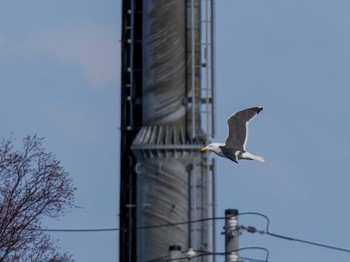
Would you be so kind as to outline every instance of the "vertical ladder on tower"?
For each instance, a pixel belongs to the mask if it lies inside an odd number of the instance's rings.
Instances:
[[[207,135],[206,144],[208,144],[211,138],[215,138],[215,124],[216,126],[215,116],[215,61],[215,0],[202,0],[201,21],[202,32],[201,39],[201,51],[202,55],[201,62],[202,73],[201,86],[201,109],[203,124]],[[211,216],[216,218],[216,186],[215,163],[215,159],[209,159],[207,154],[206,163],[210,173],[211,191]],[[211,225],[212,252],[216,254],[216,222],[213,218]],[[216,257],[214,254],[211,261],[216,262]]]
[[[136,177],[135,166],[137,162],[131,150],[131,145],[138,131],[142,125],[142,62],[142,0],[125,0],[122,5],[121,58],[121,123],[120,132],[121,136],[120,147],[120,218],[119,224],[121,229],[119,233],[119,261],[131,262],[136,260],[136,213],[135,209],[136,205]]]
[[[201,66],[202,68],[202,84],[201,97],[202,111],[205,129],[207,136],[212,138],[215,137],[215,69],[215,44],[214,40],[215,26],[214,20],[215,16],[214,11],[215,13],[214,4],[215,0],[202,0],[202,34],[201,38],[202,58]]]

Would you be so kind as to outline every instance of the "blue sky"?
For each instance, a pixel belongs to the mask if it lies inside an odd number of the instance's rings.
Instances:
[[[232,1],[228,0],[217,2],[217,116],[228,116],[235,110],[256,105],[264,105],[264,110],[251,124],[250,138],[247,148],[253,153],[262,154],[267,159],[266,163],[241,162],[237,167],[228,161],[217,159],[219,211],[232,206],[242,212],[253,211],[266,214],[271,220],[270,231],[281,234],[342,247],[349,248],[350,238],[348,224],[350,214],[349,207],[349,139],[350,127],[349,123],[350,71],[350,33],[349,29],[350,18],[347,13],[350,7],[349,1]],[[319,248],[258,235],[248,235],[244,233],[241,238],[241,246],[263,246],[270,250],[270,260],[275,261],[349,261],[349,254]],[[223,140],[226,134],[225,119],[217,117],[218,131],[217,140]],[[241,223],[257,225],[264,228],[264,223],[258,218],[241,217]]]
[[[93,228],[118,226],[119,170],[119,82],[120,1],[85,1],[4,1],[0,3],[0,84],[2,93],[0,100],[1,136],[7,138],[13,131],[13,136],[19,140],[29,134],[37,134],[45,139],[45,148],[55,154],[72,177],[77,188],[76,195],[76,204],[83,208],[73,210],[59,221],[51,220],[46,222],[49,228]],[[73,254],[76,261],[118,261],[117,232],[107,233],[73,234],[53,234],[53,238],[58,238],[62,251],[67,251]]]
[[[265,156],[267,163],[241,161],[238,165],[221,157],[216,160],[217,167],[218,215],[222,216],[226,208],[237,208],[241,212],[253,211],[263,213],[271,219],[270,232],[346,248],[350,248],[350,232],[348,227],[350,218],[349,164],[350,74],[350,2],[346,0],[266,0],[219,0],[217,4],[216,58],[217,64],[217,141],[224,141],[226,136],[226,118],[236,111],[250,106],[263,105],[265,110],[252,122],[248,151]],[[75,203],[83,208],[73,210],[58,221],[46,221],[47,226],[53,228],[94,228],[118,226],[119,170],[119,101],[120,81],[119,77],[120,43],[120,1],[105,0],[45,1],[41,0],[25,1],[12,0],[0,2],[0,85],[2,93],[0,100],[1,136],[7,138],[12,133],[19,139],[29,134],[37,134],[45,138],[45,147],[54,153],[73,178],[77,189]],[[261,246],[269,249],[271,261],[295,262],[300,261],[349,261],[350,254],[269,237],[242,233],[239,246]],[[118,234],[114,232],[102,233],[53,233],[63,250],[72,253],[77,261],[118,261]],[[257,217],[241,216],[240,223],[264,228],[264,221]],[[264,259],[264,252],[245,251],[242,256]],[[223,237],[218,234],[218,251],[223,251]]]

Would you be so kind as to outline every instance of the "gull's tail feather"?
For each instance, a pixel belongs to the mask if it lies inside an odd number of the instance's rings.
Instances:
[[[244,152],[242,155],[242,158],[248,159],[255,160],[262,162],[266,162],[265,161],[264,157],[252,154],[248,152]]]
[[[254,159],[260,161],[261,162],[265,162],[265,161],[264,157],[260,156],[258,156],[254,155]]]

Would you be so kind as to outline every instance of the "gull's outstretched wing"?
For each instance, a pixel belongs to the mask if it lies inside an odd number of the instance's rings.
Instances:
[[[223,154],[229,159],[237,163],[238,163],[238,156],[235,154],[236,150],[225,146],[220,146],[220,148]]]
[[[263,110],[263,107],[255,107],[251,108],[245,109],[244,110],[237,112],[230,117],[227,122],[229,131],[228,132],[228,136],[226,140],[226,146],[236,148],[238,148],[245,151],[246,145],[248,138],[248,131],[249,121],[251,120],[258,114]]]

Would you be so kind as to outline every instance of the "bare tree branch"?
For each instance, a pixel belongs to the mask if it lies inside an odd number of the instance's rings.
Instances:
[[[43,139],[36,136],[27,136],[23,141],[23,150],[14,150],[13,140],[4,140],[0,142],[0,261],[20,262],[25,261],[37,262],[41,261],[60,262],[69,262],[73,261],[72,256],[65,253],[60,255],[55,244],[45,232],[38,230],[43,219],[47,217],[56,218],[74,206],[74,193],[75,189],[71,180],[54,155],[46,152],[42,145]]]

